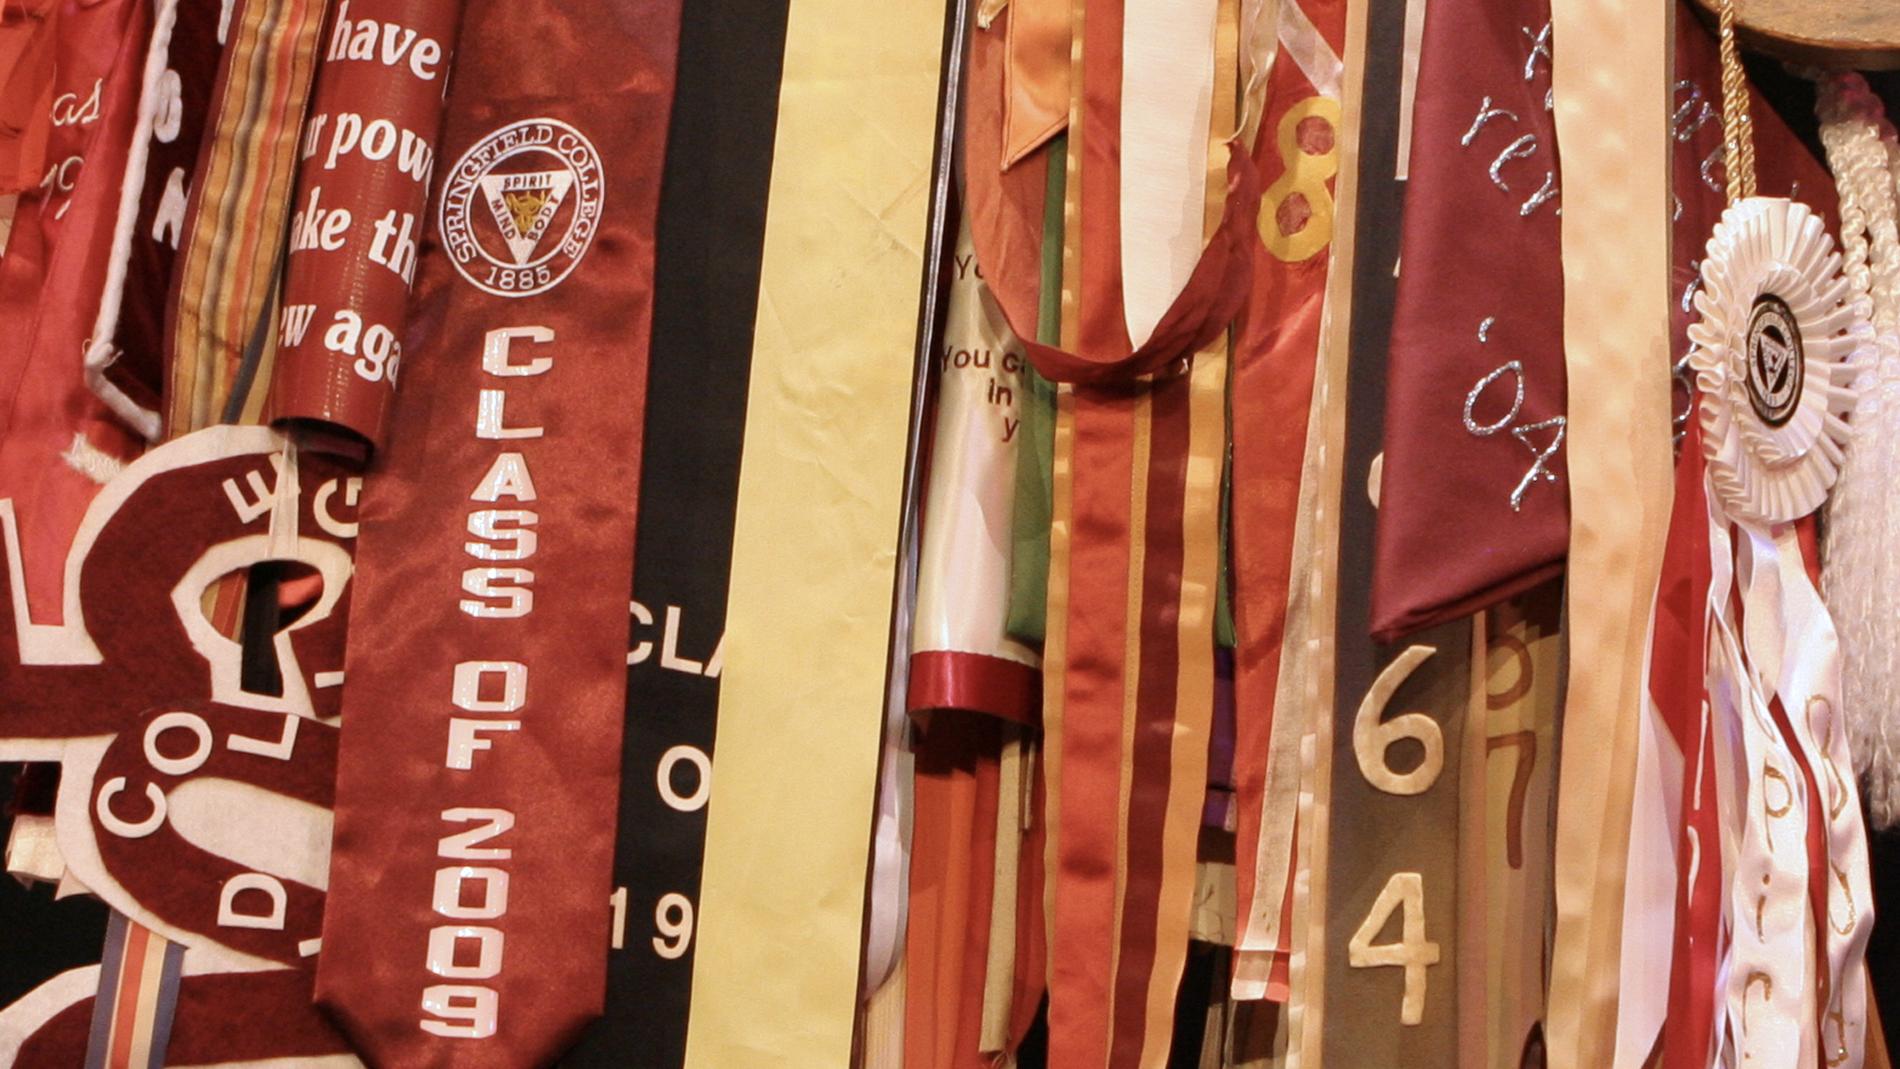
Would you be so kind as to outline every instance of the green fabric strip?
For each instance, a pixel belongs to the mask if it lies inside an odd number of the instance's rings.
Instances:
[[[1025,367],[1023,381],[1025,393],[1020,409],[1021,424],[1012,519],[1012,551],[1006,628],[1010,636],[1026,644],[1041,647],[1045,634],[1052,496],[1053,437],[1056,418],[1056,388],[1030,367]],[[1040,344],[1059,344],[1066,177],[1066,135],[1059,135],[1046,150],[1050,160],[1044,210],[1037,337]]]

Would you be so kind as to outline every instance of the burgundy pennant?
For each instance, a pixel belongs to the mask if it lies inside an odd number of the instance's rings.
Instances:
[[[548,0],[476,0],[468,6],[447,113],[439,201],[421,259],[405,343],[405,381],[363,493],[354,640],[347,647],[335,832],[316,993],[367,1059],[378,1066],[529,1066],[549,1063],[602,1008],[628,648],[624,622],[630,586],[652,292],[654,225],[674,76],[679,0],[584,6]]]
[[[1393,311],[1374,565],[1371,631],[1381,641],[1456,618],[1545,581],[1561,569],[1569,534],[1561,264],[1559,258],[1560,168],[1551,106],[1551,32],[1547,0],[1444,0],[1427,9],[1419,68],[1396,305]]]

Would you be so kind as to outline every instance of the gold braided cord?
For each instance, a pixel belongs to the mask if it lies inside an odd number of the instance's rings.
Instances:
[[[1731,203],[1754,195],[1756,186],[1754,141],[1749,110],[1748,85],[1735,40],[1735,0],[1722,0],[1719,16],[1722,75],[1724,145],[1728,197]]]

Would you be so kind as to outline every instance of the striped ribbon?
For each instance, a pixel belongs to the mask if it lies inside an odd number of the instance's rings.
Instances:
[[[171,942],[115,911],[110,915],[84,1069],[158,1069],[163,1065],[177,1002],[184,946]]]
[[[285,243],[296,154],[316,64],[327,0],[241,0],[229,19],[224,56],[206,135],[209,140],[193,181],[177,263],[176,296],[167,355],[166,428],[173,435],[221,421],[255,420],[262,408],[275,346],[272,324],[280,253]]]

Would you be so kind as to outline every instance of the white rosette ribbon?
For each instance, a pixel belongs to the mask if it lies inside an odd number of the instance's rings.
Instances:
[[[1841,472],[1860,372],[1870,365],[1874,337],[1867,302],[1841,273],[1842,258],[1816,212],[1784,198],[1750,197],[1729,206],[1707,244],[1695,306],[1700,319],[1689,328],[1709,493],[1712,580],[1708,603],[1707,685],[1716,723],[1729,945],[1719,976],[1718,1006],[1728,1023],[1717,1028],[1736,1064],[1805,1066],[1818,1048],[1832,1069],[1859,1069],[1864,1042],[1866,980],[1862,961],[1871,918],[1864,828],[1840,708],[1840,663],[1836,631],[1804,567],[1794,522],[1819,508]],[[1817,960],[1809,899],[1806,768],[1815,776],[1828,852],[1825,953]]]

